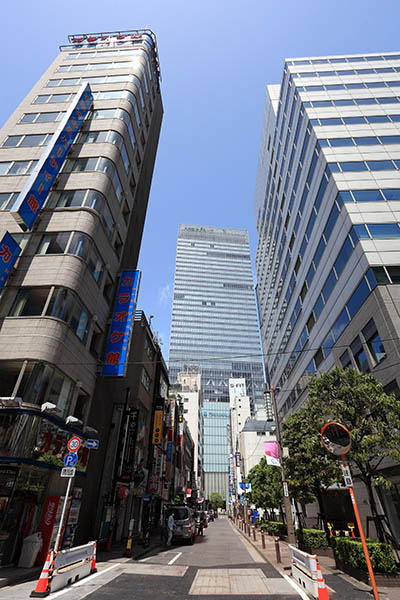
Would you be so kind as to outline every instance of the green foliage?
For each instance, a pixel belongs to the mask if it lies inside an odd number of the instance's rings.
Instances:
[[[261,522],[261,528],[266,530],[269,534],[283,536],[287,534],[287,526],[283,522],[264,520],[262,521]]]
[[[325,531],[317,529],[297,529],[296,534],[298,541],[302,543],[306,548],[324,548],[329,547],[328,539]]]
[[[336,557],[351,566],[360,569],[367,570],[367,567],[362,544],[359,538],[338,537],[332,538],[334,541],[334,552]],[[371,540],[367,540],[367,546],[373,570],[382,573],[396,573],[396,563],[390,545],[385,543],[381,543]]]
[[[325,372],[319,377],[314,377],[309,384],[309,404],[313,414],[319,413],[325,416],[326,421],[331,420],[338,421],[347,427],[351,433],[352,439],[352,447],[348,457],[349,463],[354,465],[360,472],[360,478],[364,481],[371,481],[371,477],[378,476],[377,469],[384,458],[389,457],[396,461],[400,461],[400,400],[396,399],[394,395],[387,395],[378,380],[372,374],[363,374],[353,369],[347,369],[335,368],[329,372]]]
[[[216,492],[212,492],[209,497],[209,501],[211,504],[213,509],[216,510],[222,507],[224,503],[223,497],[222,497],[220,493]]]
[[[385,457],[400,462],[400,401],[393,394],[387,395],[379,381],[372,374],[364,374],[352,369],[335,368],[311,380],[308,387],[309,397],[307,408],[320,427],[320,415],[325,416],[325,422],[337,421],[349,428],[352,438],[352,447],[347,457],[350,467],[354,467],[354,474],[363,481],[367,489],[372,515],[376,516],[378,512],[373,493],[373,486],[375,478],[382,485],[383,476],[379,469]],[[383,541],[384,537],[382,526],[377,522],[378,537]]]
[[[249,471],[246,481],[251,483],[252,491],[247,493],[248,502],[266,510],[275,508],[279,508],[283,501],[282,488],[281,471],[279,467],[268,465],[264,456],[260,462]]]
[[[319,499],[321,491],[341,479],[341,472],[338,460],[326,453],[321,444],[320,437],[320,431],[326,421],[323,414],[311,409],[309,404],[288,416],[283,425],[282,445],[289,449],[289,457],[283,461],[291,496],[300,503],[305,504],[312,502],[315,498]]]

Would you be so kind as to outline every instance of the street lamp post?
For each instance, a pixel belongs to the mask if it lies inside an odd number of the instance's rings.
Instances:
[[[287,527],[288,538],[289,544],[296,545],[296,538],[294,528],[291,505],[289,496],[288,487],[286,480],[283,462],[283,454],[282,450],[280,426],[275,394],[275,389],[271,385],[270,392],[271,402],[274,414],[276,438],[279,448],[280,463],[283,491],[283,496]]]

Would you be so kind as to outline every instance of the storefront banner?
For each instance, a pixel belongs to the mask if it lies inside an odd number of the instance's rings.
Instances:
[[[60,496],[48,496],[46,499],[39,528],[42,533],[43,544],[42,548],[37,557],[36,563],[41,564],[45,561],[48,551],[52,535],[58,509],[60,502]]]
[[[20,247],[9,232],[1,232],[0,235],[0,291],[1,291],[11,273],[13,267],[21,252],[21,248]]]
[[[123,271],[121,276],[108,339],[105,354],[104,362],[102,372],[102,376],[124,376],[126,371],[130,342],[141,272],[136,270],[130,271]]]
[[[31,229],[38,215],[46,200],[52,186],[63,165],[66,157],[93,103],[93,97],[89,83],[82,85],[72,101],[69,108],[56,131],[52,137],[43,154],[26,184],[11,207],[10,212],[17,222],[25,228]]]
[[[127,411],[125,419],[125,427],[123,428],[121,440],[120,461],[120,467],[118,475],[119,480],[126,482],[128,482],[132,480],[134,469],[134,463],[138,426],[138,422],[139,410],[135,409]]]
[[[153,427],[152,444],[154,445],[158,445],[161,443],[162,439],[163,417],[163,410],[155,410],[154,413],[154,420]]]

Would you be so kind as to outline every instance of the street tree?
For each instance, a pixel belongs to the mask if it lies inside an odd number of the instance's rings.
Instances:
[[[209,502],[211,503],[212,507],[216,512],[218,508],[222,508],[224,501],[222,495],[218,492],[212,492],[209,497]]]
[[[352,438],[352,447],[346,459],[353,468],[353,474],[366,485],[371,511],[380,540],[384,541],[384,531],[380,520],[373,491],[374,484],[391,484],[386,482],[379,468],[386,457],[400,462],[400,401],[393,394],[389,395],[385,393],[381,384],[373,375],[360,373],[353,369],[335,368],[311,380],[308,387],[309,399],[308,405],[314,418],[318,415],[324,415],[325,422],[336,421],[346,426],[350,431]]]
[[[250,504],[255,504],[257,508],[261,508],[268,512],[275,508],[281,510],[281,506],[283,501],[281,471],[279,467],[268,465],[264,456],[258,464],[253,467],[249,472],[245,482],[251,482],[251,491],[247,493],[247,499]]]
[[[327,526],[322,498],[324,490],[341,479],[341,472],[339,461],[325,452],[320,440],[320,430],[326,421],[323,415],[314,410],[310,402],[303,407],[286,418],[282,428],[282,446],[288,448],[288,457],[284,459],[284,467],[291,497],[297,502],[303,505],[316,500],[319,507],[319,511],[327,531]]]

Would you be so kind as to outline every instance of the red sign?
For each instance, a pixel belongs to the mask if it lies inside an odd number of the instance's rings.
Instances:
[[[67,446],[70,452],[77,452],[79,449],[81,445],[81,440],[77,437],[73,437],[68,441]]]
[[[42,533],[43,544],[42,548],[37,557],[36,564],[43,564],[46,558],[48,551],[51,539],[55,521],[58,507],[60,500],[60,496],[48,496],[46,499],[39,529]]]

